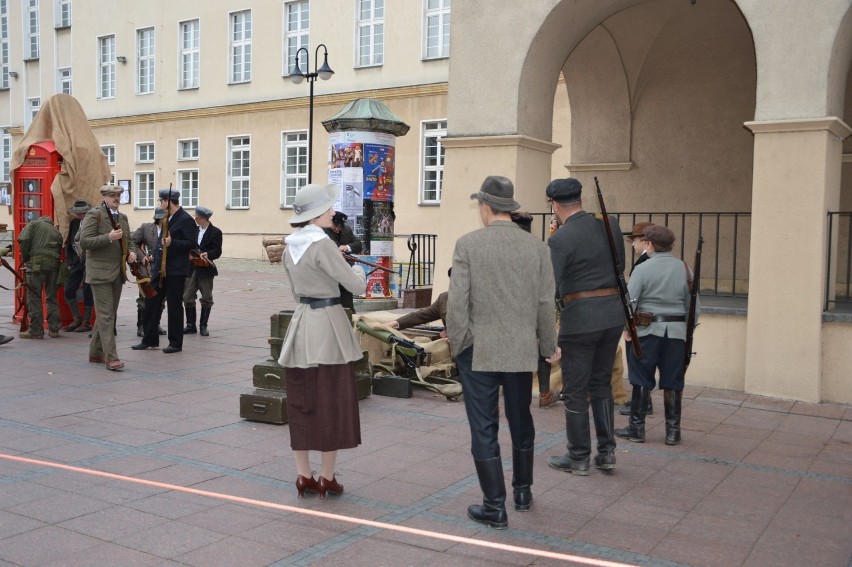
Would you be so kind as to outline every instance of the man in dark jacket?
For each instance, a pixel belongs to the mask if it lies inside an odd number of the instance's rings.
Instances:
[[[614,469],[615,463],[614,415],[611,388],[611,375],[613,363],[625,320],[605,227],[602,220],[582,209],[581,184],[574,178],[553,180],[548,186],[546,193],[562,225],[548,241],[556,280],[556,294],[562,305],[560,316],[559,345],[562,351],[563,397],[565,406],[568,452],[561,456],[549,457],[548,464],[553,468],[583,476],[588,475],[591,446],[588,410],[591,403],[598,443],[598,452],[593,465],[602,470]],[[615,241],[617,255],[623,266],[624,248],[622,238]],[[612,234],[621,232],[615,219],[609,218]]]
[[[183,298],[187,324],[184,330],[184,334],[193,334],[199,331],[202,336],[209,336],[208,323],[213,304],[213,278],[219,274],[214,261],[222,255],[222,231],[210,223],[210,218],[214,212],[210,209],[199,205],[195,211],[195,220],[199,227],[197,248],[191,252],[190,276],[186,280]],[[196,329],[196,297],[200,291],[201,314],[198,329]]]
[[[166,353],[181,352],[183,343],[184,313],[182,300],[185,282],[190,270],[189,252],[197,247],[198,235],[198,227],[193,219],[180,205],[180,191],[164,189],[159,192],[160,205],[167,213],[168,225],[154,252],[154,259],[151,265],[152,284],[158,291],[156,298],[146,298],[143,319],[144,335],[140,343],[131,347],[135,350],[153,349],[159,347],[158,323],[162,301],[167,301],[169,345],[162,350]],[[165,254],[165,274],[162,269],[162,259]]]
[[[64,287],[64,296],[74,319],[69,325],[62,327],[62,331],[90,332],[92,329],[91,320],[94,301],[90,286],[84,282],[85,276],[85,267],[84,256],[80,256],[74,246],[75,238],[80,228],[81,222],[91,207],[85,200],[76,200],[73,206],[68,209],[70,220],[68,233],[65,244],[65,263],[69,271],[69,275]],[[83,295],[84,311],[81,315],[77,298],[77,292],[82,287]]]
[[[344,212],[336,211],[332,219],[332,227],[323,229],[325,232],[338,247],[342,254],[359,254],[362,250],[362,243],[356,238],[352,229],[346,222],[348,218]],[[352,293],[340,285],[341,299],[341,305],[345,308],[349,308],[354,314],[354,298]],[[352,265],[351,260],[348,264]]]
[[[49,216],[43,216],[25,225],[18,238],[21,257],[26,267],[26,280],[28,285],[27,302],[29,317],[29,330],[19,334],[20,338],[33,339],[44,339],[44,317],[42,307],[42,291],[46,299],[49,336],[58,338],[61,323],[57,298],[57,293],[60,259],[63,242],[61,234]]]

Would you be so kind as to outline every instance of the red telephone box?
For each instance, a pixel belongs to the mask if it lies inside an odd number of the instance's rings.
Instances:
[[[44,141],[31,145],[28,149],[22,165],[12,172],[13,190],[13,219],[16,238],[28,223],[42,216],[54,217],[54,201],[51,191],[51,186],[56,176],[60,172],[63,158],[57,151],[52,141]],[[58,291],[58,299],[62,324],[67,324],[72,319],[61,286]],[[26,289],[21,287],[16,294],[15,320],[20,322],[21,308],[26,299]],[[17,269],[22,265],[20,251],[16,241],[14,249],[15,265]],[[43,312],[46,313],[46,305]]]

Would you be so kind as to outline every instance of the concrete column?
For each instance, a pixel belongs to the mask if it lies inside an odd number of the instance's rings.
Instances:
[[[451,264],[456,240],[462,235],[482,227],[475,202],[470,199],[470,194],[478,192],[485,178],[490,175],[502,175],[513,181],[515,188],[515,198],[525,211],[538,212],[547,209],[545,189],[550,180],[551,158],[554,151],[559,148],[558,144],[521,135],[500,135],[451,138],[447,138],[442,141],[445,148],[445,165],[442,195],[442,208],[448,212],[442,225],[441,236],[437,247],[435,291],[448,289],[446,270]]]
[[[821,119],[748,122],[746,126],[754,133],[754,162],[745,387],[747,393],[814,402],[821,401],[822,350],[827,241],[827,211],[837,209],[839,203],[842,139],[850,134],[850,128],[838,118],[829,117]]]

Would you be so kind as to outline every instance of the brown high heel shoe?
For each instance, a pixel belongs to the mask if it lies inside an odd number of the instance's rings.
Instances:
[[[335,475],[331,480],[328,480],[324,477],[320,475],[317,484],[320,498],[325,498],[326,492],[330,493],[331,495],[338,496],[343,493],[344,487],[336,481]]]
[[[303,497],[305,492],[313,494],[319,492],[319,485],[312,475],[309,477],[305,477],[301,475],[298,475],[296,481],[296,487],[299,498]]]

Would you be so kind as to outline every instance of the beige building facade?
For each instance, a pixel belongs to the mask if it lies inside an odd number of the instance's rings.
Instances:
[[[843,244],[850,228],[834,213],[852,210],[849,72],[852,49],[851,0],[530,0],[498,3],[492,0],[327,0],[236,3],[228,0],[136,3],[99,1],[0,0],[0,19],[6,17],[8,58],[0,63],[0,120],[5,154],[23,134],[39,101],[67,88],[81,102],[119,180],[130,180],[131,202],[124,207],[134,226],[151,218],[154,190],[171,185],[181,189],[186,208],[203,205],[215,210],[212,221],[225,232],[225,256],[260,258],[262,238],[286,233],[294,189],[305,182],[309,103],[307,84],[292,84],[290,63],[296,47],[308,46],[310,72],[322,63],[325,45],[333,78],[314,82],[313,181],[325,182],[328,138],[320,123],[355,98],[377,98],[412,128],[396,145],[396,233],[437,233],[436,291],[444,288],[455,238],[478,227],[478,217],[468,197],[488,174],[506,175],[515,181],[519,200],[529,212],[547,212],[543,189],[552,177],[576,176],[586,187],[586,207],[595,210],[594,177],[599,178],[610,212],[719,213],[707,217],[654,217],[655,222],[675,223],[690,263],[699,231],[706,240],[702,286],[735,296],[740,303],[706,301],[689,382],[797,400],[852,402],[852,317],[825,309],[845,285]],[[397,260],[408,260],[404,237],[396,245]],[[37,37],[33,38],[32,13],[38,13]]]

